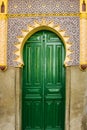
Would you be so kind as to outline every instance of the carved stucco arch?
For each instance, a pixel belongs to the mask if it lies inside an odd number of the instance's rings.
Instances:
[[[65,60],[64,62],[65,66],[68,66],[68,62],[70,62],[73,60],[70,58],[70,54],[73,53],[70,49],[70,48],[72,45],[72,43],[68,42],[69,40],[69,36],[65,36],[65,32],[66,32],[65,30],[61,30],[60,27],[60,25],[55,25],[53,21],[49,22],[48,22],[44,19],[43,18],[41,22],[35,21],[34,22],[33,26],[29,25],[28,25],[26,30],[22,30],[22,36],[18,36],[17,39],[18,39],[18,43],[15,43],[15,47],[17,48],[17,52],[16,50],[14,53],[17,57],[14,61],[19,63],[19,67],[22,67],[24,65],[23,60],[23,49],[24,45],[29,37],[36,32],[45,29],[43,30],[48,30],[53,32],[57,34],[61,39],[63,42],[65,46],[66,54]]]

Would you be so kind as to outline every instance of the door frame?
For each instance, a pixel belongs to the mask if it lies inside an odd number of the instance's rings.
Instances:
[[[22,124],[21,126],[22,120],[22,68],[16,68],[16,76],[15,74],[16,78],[16,83],[15,87],[16,85],[15,92],[15,97],[16,95],[15,102],[16,106],[15,109],[15,113],[16,111],[15,116],[15,122],[16,130],[22,130]],[[65,100],[66,98],[65,105],[65,130],[70,130],[70,100],[71,90],[70,86],[71,87],[70,83],[71,75],[71,67],[66,66],[66,74],[65,78],[66,76],[65,89]],[[63,43],[64,43],[64,39],[63,39],[59,36],[61,35],[58,35],[59,33],[57,33],[54,31],[53,30],[53,29],[46,28],[44,25],[42,28],[39,28],[33,31],[34,32],[30,34],[24,39],[26,40],[22,41],[26,43],[27,39],[33,34],[36,32],[45,29],[43,30],[47,30],[51,31],[57,34],[58,36],[59,37],[60,37]],[[22,50],[23,52],[23,48],[24,44],[23,42]],[[66,46],[64,47],[66,48]],[[66,49],[64,50],[66,51]]]

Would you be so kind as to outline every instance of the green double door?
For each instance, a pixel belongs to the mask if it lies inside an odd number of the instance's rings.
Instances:
[[[65,116],[65,76],[64,59],[65,53],[63,44],[59,37],[54,33],[49,31],[43,30],[36,33],[29,38],[26,43],[24,47],[23,56],[24,60],[23,75],[23,79],[22,98],[22,130],[64,130]]]

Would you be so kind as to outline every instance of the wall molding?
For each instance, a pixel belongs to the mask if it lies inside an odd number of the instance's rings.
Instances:
[[[48,16],[46,17],[51,16],[68,16],[72,17],[73,16],[77,17],[78,16],[79,18],[80,14],[81,13],[46,13],[48,14],[42,13],[44,14],[40,13],[42,14],[7,14],[8,19],[9,18],[22,17],[44,17]]]

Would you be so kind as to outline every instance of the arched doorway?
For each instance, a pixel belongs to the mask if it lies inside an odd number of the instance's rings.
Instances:
[[[64,66],[65,52],[64,46],[60,38],[54,33],[50,31],[44,30],[37,32],[34,34],[29,38],[24,46],[23,55],[24,62],[23,73],[22,102],[22,130],[64,130],[65,118],[65,70]]]

